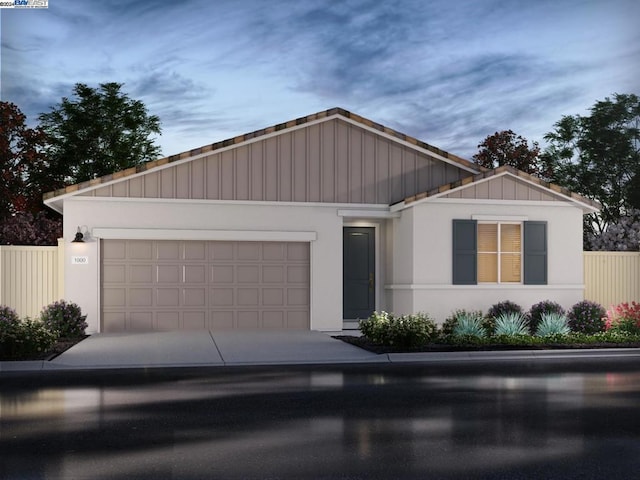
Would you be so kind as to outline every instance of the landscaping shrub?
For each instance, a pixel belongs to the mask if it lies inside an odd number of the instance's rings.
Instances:
[[[87,325],[86,320],[86,315],[82,315],[80,307],[77,304],[61,300],[51,304],[44,308],[41,314],[41,321],[53,332],[58,332],[59,338],[76,338],[84,336]]]
[[[529,325],[532,333],[536,333],[538,325],[542,319],[543,314],[552,314],[564,315],[565,312],[561,305],[555,302],[549,300],[545,300],[540,302],[533,305],[529,311],[528,314]]]
[[[359,327],[362,333],[367,339],[376,344],[410,348],[417,347],[427,344],[435,337],[437,330],[435,322],[424,313],[419,313],[411,315],[398,316],[382,311],[384,312],[375,312],[372,316],[365,320],[359,321]]]
[[[526,318],[522,313],[512,312],[500,314],[495,320],[495,328],[494,335],[498,337],[501,336],[512,336],[529,335],[529,330],[528,323]]]
[[[605,327],[605,321],[606,311],[600,304],[588,300],[584,300],[575,304],[569,311],[567,315],[569,326],[572,331],[577,333],[592,334],[604,331]]]
[[[514,313],[518,314],[523,315],[524,313],[521,306],[513,302],[507,300],[498,303],[491,306],[487,313],[487,317],[497,318],[503,314],[510,313]]]
[[[632,334],[640,334],[640,304],[634,301],[630,304],[625,302],[611,308],[606,313],[605,329],[608,331],[611,330],[625,332]]]
[[[482,324],[482,317],[476,314],[476,312],[466,312],[458,315],[456,324],[453,330],[453,336],[460,337],[477,337],[482,338],[487,336],[487,333]]]
[[[447,317],[441,327],[441,334],[444,336],[448,336],[453,335],[456,326],[458,322],[458,317],[469,315],[482,318],[483,314],[481,310],[475,311],[469,311],[462,309],[458,309],[453,312],[449,317]]]
[[[550,337],[558,335],[566,335],[570,333],[567,317],[563,314],[555,312],[548,313],[543,313],[540,320],[537,325],[535,332],[536,336],[543,337]]]
[[[507,300],[498,303],[491,306],[484,319],[483,324],[489,335],[494,335],[496,326],[495,321],[500,315],[511,313],[524,315],[522,307],[515,303]]]
[[[20,320],[17,314],[11,307],[0,305],[0,324],[5,323],[16,323]]]
[[[9,321],[0,320],[0,360],[18,360],[24,358],[28,358],[36,354],[40,354],[50,349],[55,343],[57,339],[57,334],[51,331],[40,321],[27,318],[25,320]]]

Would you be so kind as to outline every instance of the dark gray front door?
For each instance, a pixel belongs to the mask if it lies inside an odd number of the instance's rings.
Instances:
[[[343,319],[364,319],[369,317],[375,309],[375,229],[371,227],[344,227],[343,234]]]

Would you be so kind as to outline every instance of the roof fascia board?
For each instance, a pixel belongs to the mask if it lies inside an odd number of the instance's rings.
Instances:
[[[332,203],[314,202],[252,201],[254,200],[225,200],[203,199],[185,199],[163,198],[121,197],[104,197],[80,196],[75,198],[71,201],[78,202],[139,203],[166,204],[201,204],[210,205],[265,206],[271,207],[278,206],[311,208],[312,207],[332,208],[348,210],[356,209],[371,213],[379,212],[388,213],[390,209],[389,205],[383,204]]]

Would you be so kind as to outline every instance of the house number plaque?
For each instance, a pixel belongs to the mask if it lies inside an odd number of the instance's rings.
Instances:
[[[71,263],[75,265],[87,265],[89,262],[89,257],[87,256],[72,256],[71,259]]]

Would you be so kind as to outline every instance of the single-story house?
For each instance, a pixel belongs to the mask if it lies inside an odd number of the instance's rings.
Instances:
[[[567,307],[583,299],[582,216],[599,208],[595,202],[507,166],[492,171],[338,107],[45,194],[45,204],[64,215],[66,299],[78,303],[88,316],[89,332],[146,331],[188,329],[249,329],[282,328],[340,331],[344,321],[367,317],[376,309],[402,314],[423,311],[441,322],[455,309],[486,309],[494,303],[509,299],[526,307],[549,298]],[[83,242],[71,242],[77,232],[83,233]]]

